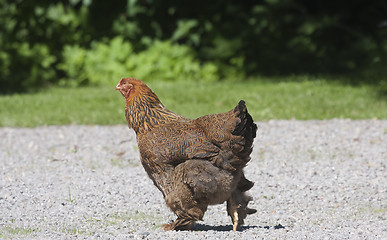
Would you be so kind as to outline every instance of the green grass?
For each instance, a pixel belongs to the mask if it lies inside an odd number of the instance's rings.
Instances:
[[[0,229],[0,238],[3,239],[7,238],[11,239],[15,237],[15,236],[19,237],[22,235],[30,235],[35,232],[40,232],[40,229],[36,229],[25,227],[19,227],[5,226],[1,226]]]
[[[289,81],[285,80],[272,82],[268,79],[261,79],[257,81],[235,82],[228,81],[215,83],[172,82],[153,82],[148,84],[156,93],[166,107],[175,112],[190,118],[194,118],[206,114],[227,111],[235,106],[240,99],[244,99],[255,121],[274,119],[298,119],[302,120],[315,119],[349,118],[356,119],[369,119],[374,118],[387,119],[387,98],[381,93],[377,87],[370,85],[355,86],[342,84],[338,82],[326,81],[321,79]],[[20,94],[0,96],[0,126],[9,126],[32,127],[42,125],[90,124],[125,124],[124,111],[124,100],[118,91],[114,91],[115,81],[110,86],[75,88],[53,88],[34,94]]]

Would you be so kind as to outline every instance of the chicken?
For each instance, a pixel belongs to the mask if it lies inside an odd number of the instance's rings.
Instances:
[[[249,161],[253,146],[253,141],[256,136],[257,127],[247,109],[244,101],[240,101],[238,105],[230,111],[223,113],[208,115],[192,120],[181,116],[165,108],[156,95],[145,83],[134,78],[124,78],[119,81],[115,89],[120,91],[126,101],[125,114],[129,127],[135,131],[142,165],[154,184],[162,193],[167,206],[177,215],[176,221],[164,225],[164,230],[191,230],[195,221],[202,220],[205,212],[209,205],[221,204],[227,201],[227,211],[233,223],[233,230],[236,231],[238,226],[243,224],[247,214],[254,214],[257,210],[246,207],[251,199],[245,192],[253,187],[254,183],[246,179],[244,174],[243,169]]]

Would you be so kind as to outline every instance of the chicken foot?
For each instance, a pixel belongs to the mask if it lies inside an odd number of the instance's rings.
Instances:
[[[239,221],[238,208],[242,207],[239,205],[241,204],[236,204],[236,203],[233,198],[234,197],[230,197],[230,198],[227,202],[227,209],[228,213],[230,216],[232,220],[233,224],[233,231],[237,231],[237,228],[239,224]]]
[[[172,223],[168,224],[164,224],[163,226],[164,230],[168,231],[173,230],[192,230],[193,226],[195,225],[195,221],[191,219],[178,218]]]
[[[230,216],[233,223],[233,231],[237,231],[238,227],[239,226],[244,224],[244,219],[246,218],[247,214],[252,214],[256,212],[256,211],[257,210],[246,207],[248,203],[251,199],[252,198],[244,194],[246,193],[240,191],[240,190],[236,189],[231,196],[227,201],[227,211],[229,216]]]

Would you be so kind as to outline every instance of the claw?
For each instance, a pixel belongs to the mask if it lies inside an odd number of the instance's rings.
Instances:
[[[232,220],[233,224],[233,231],[237,231],[237,229],[239,225],[239,217],[238,210],[241,206],[240,204],[236,204],[233,198],[234,197],[229,197],[231,198],[227,201],[227,205],[228,213],[230,216]]]
[[[237,210],[235,209],[233,213],[233,231],[237,231],[237,230],[239,219]]]
[[[238,226],[239,226],[244,224],[244,220],[248,214],[252,214],[256,212],[256,210],[247,207],[248,203],[251,199],[252,198],[246,195],[242,192],[238,190],[236,190],[227,201],[227,208],[228,214],[231,218],[233,223],[233,230],[237,232]]]

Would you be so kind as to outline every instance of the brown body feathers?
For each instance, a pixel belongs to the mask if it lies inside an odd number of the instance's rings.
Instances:
[[[166,109],[152,90],[139,80],[132,78],[122,78],[116,87],[124,97],[126,102],[125,113],[128,124],[136,133],[142,165],[158,189],[162,192],[167,205],[177,216],[177,220],[172,223],[163,225],[166,230],[178,230],[191,229],[193,222],[202,219],[208,205],[219,204],[227,202],[227,210],[232,220],[234,230],[242,224],[247,214],[255,213],[255,210],[247,207],[250,197],[245,194],[254,184],[245,178],[243,169],[249,161],[257,128],[245,105],[244,101],[240,101],[236,107],[228,112],[217,114],[208,115],[192,120],[185,118]]]

